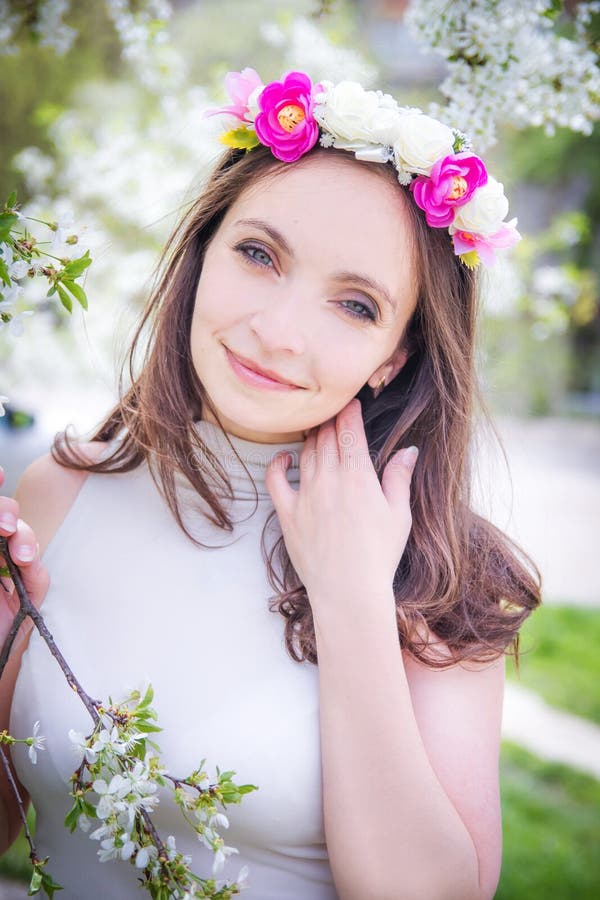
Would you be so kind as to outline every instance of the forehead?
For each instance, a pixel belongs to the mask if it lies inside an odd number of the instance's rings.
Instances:
[[[401,296],[414,281],[411,222],[405,206],[411,200],[402,195],[402,187],[367,169],[379,163],[359,165],[350,158],[350,162],[316,156],[286,167],[247,187],[227,213],[223,225],[232,227],[239,218],[261,218],[281,232],[296,255],[309,257],[313,263],[326,269],[359,269],[385,282],[390,292],[397,296]]]

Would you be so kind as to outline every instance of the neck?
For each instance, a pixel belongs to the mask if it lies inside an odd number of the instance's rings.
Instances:
[[[304,441],[310,429],[304,431],[286,432],[274,432],[260,431],[240,425],[227,417],[220,414],[220,424],[209,409],[203,408],[200,419],[222,428],[225,432],[232,436],[248,441],[265,444],[280,444],[302,442]]]

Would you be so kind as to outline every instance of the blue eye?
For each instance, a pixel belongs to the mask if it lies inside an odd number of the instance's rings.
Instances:
[[[239,252],[244,260],[245,261],[264,268],[268,268],[272,262],[270,255],[262,247],[250,244],[240,244],[235,248],[237,252]],[[265,262],[261,260],[267,260]],[[257,256],[251,254],[253,253]]]
[[[352,300],[341,301],[341,304],[347,313],[354,318],[363,320],[364,321],[376,321],[376,316],[369,307],[359,301]],[[343,304],[353,304],[363,310],[365,312],[356,312]]]

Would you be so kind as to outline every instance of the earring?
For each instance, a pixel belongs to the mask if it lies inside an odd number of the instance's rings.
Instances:
[[[386,384],[386,379],[385,375],[384,375],[373,390],[373,395],[374,399],[377,398],[384,388]]]

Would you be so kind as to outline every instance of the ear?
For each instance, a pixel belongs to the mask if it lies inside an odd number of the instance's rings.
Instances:
[[[368,380],[369,386],[375,390],[380,385],[383,378],[385,377],[385,387],[391,382],[401,370],[405,364],[410,354],[409,350],[406,346],[402,346],[395,351],[392,357],[379,367],[377,369]]]

